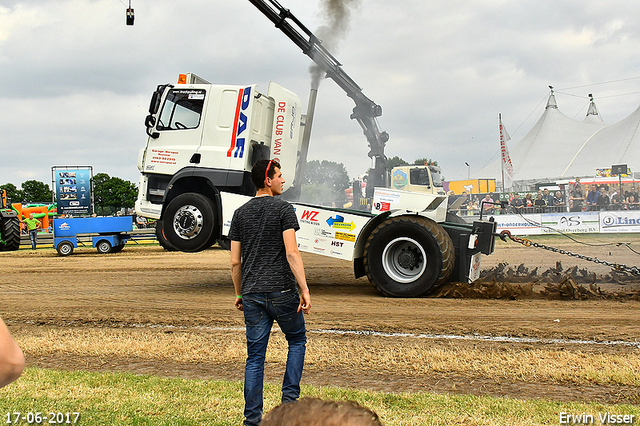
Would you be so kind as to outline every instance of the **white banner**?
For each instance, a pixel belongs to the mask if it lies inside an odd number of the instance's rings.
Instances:
[[[497,215],[493,216],[497,225],[497,232],[499,233],[504,230],[508,230],[513,235],[537,235],[541,234],[541,227],[538,225],[541,221],[541,214],[527,214],[522,216],[518,215]]]
[[[555,233],[559,232],[566,233],[595,233],[599,232],[599,212],[564,212],[562,213],[548,213],[542,215],[542,226],[541,233]]]
[[[600,232],[617,233],[636,232],[640,232],[640,211],[619,211],[611,212],[608,211],[604,212],[600,212],[600,218],[599,222],[600,226]]]

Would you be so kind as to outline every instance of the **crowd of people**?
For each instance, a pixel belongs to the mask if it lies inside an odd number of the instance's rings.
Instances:
[[[469,195],[465,192],[461,195],[467,199],[459,208],[459,215],[464,216],[470,216],[479,215],[482,208],[484,214],[542,213],[596,211],[609,210],[640,210],[639,196],[635,186],[621,192],[618,187],[605,185],[594,185],[582,186],[578,177],[575,182],[563,191],[558,190],[554,192],[547,189],[541,189],[534,193],[529,192],[522,195],[516,192],[509,193],[507,198],[500,199],[499,194]]]

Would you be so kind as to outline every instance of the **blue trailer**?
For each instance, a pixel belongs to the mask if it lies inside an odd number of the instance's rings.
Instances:
[[[115,217],[94,217],[72,218],[55,218],[53,222],[53,229],[54,245],[59,255],[64,256],[72,254],[74,249],[78,247],[78,237],[83,237],[91,238],[92,246],[96,247],[98,253],[112,253],[119,252],[124,246],[131,236],[130,233],[133,229],[133,220],[131,216],[119,216]]]

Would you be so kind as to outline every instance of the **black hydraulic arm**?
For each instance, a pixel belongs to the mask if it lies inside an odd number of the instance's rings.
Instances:
[[[367,195],[371,196],[374,186],[385,186],[386,168],[386,157],[384,153],[385,144],[389,138],[388,133],[379,129],[376,117],[382,116],[382,108],[363,94],[361,89],[355,82],[342,68],[340,63],[322,45],[319,39],[287,9],[283,7],[275,0],[248,0],[268,18],[326,73],[326,76],[330,78],[344,90],[348,97],[352,98],[356,105],[350,117],[356,120],[362,128],[369,144],[370,150],[368,156],[374,159],[374,166],[370,174],[367,189]]]

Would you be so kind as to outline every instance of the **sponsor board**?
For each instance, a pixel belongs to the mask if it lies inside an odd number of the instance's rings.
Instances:
[[[617,233],[640,232],[640,211],[620,211],[612,212],[606,211],[608,212],[600,212],[599,218],[600,232],[607,233]]]
[[[598,212],[566,212],[564,213],[547,213],[542,215],[541,222],[541,233],[545,234],[554,233],[586,233],[599,232],[599,223]]]
[[[346,260],[352,260],[358,232],[362,230],[365,224],[370,220],[370,216],[365,216],[311,206],[294,204],[294,206],[300,227],[296,235],[299,241],[303,241],[298,248],[302,251],[309,252]]]
[[[338,240],[348,241],[351,242],[355,242],[356,238],[356,235],[343,232],[340,232],[336,231],[335,235],[335,239]]]
[[[496,232],[499,233],[507,229],[512,235],[537,235],[542,233],[539,225],[541,221],[541,214],[532,214],[530,215],[498,215],[492,216],[495,220],[497,227]]]

